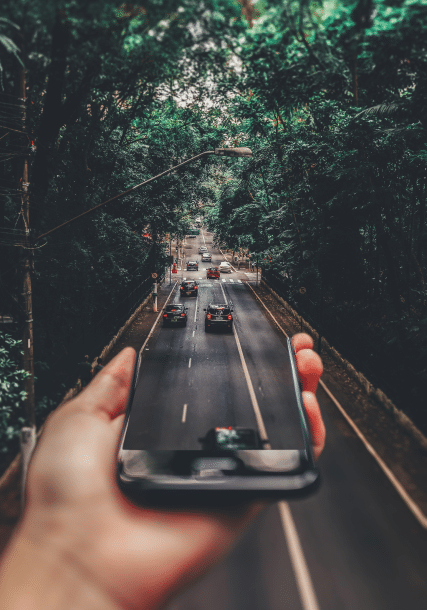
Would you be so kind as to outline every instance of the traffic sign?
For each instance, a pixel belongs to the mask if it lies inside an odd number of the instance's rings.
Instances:
[[[158,275],[157,273],[152,273],[152,278],[155,279],[159,276]]]

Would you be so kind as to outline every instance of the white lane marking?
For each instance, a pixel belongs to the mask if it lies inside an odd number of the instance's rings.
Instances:
[[[268,438],[265,426],[262,417],[255,393],[246,363],[244,357],[240,342],[235,327],[234,328],[234,335],[236,342],[245,377],[257,423],[258,428],[260,436],[262,441],[268,440]],[[270,443],[264,443],[264,449],[271,449]]]
[[[264,440],[268,440],[266,429],[262,417],[259,406],[246,363],[236,329],[234,324],[234,335],[236,342],[245,377],[257,423],[261,439]],[[221,290],[222,290],[225,302],[228,302],[225,293],[223,286],[221,284]],[[264,449],[271,449],[270,443],[264,443]]]
[[[192,361],[191,356],[189,359],[188,368],[191,368],[191,359]]]
[[[154,329],[162,315],[163,311],[161,310],[158,315],[154,323],[140,350],[139,349],[139,354],[142,354],[148,341],[153,333]],[[175,283],[170,292],[166,300],[164,305],[166,306],[172,294],[176,287],[178,282],[175,282]],[[140,366],[141,362],[141,358],[140,360],[136,376],[136,379],[138,379]]]
[[[233,279],[229,279],[230,284],[231,283],[234,283],[234,280]]]
[[[222,282],[226,282],[226,279],[224,278],[222,278]]]
[[[195,309],[194,321],[195,323],[197,316],[197,303]]]
[[[206,243],[204,234],[203,229],[201,229],[201,233],[203,240],[205,247],[206,245]]]
[[[374,458],[397,492],[423,528],[427,529],[427,517],[416,503],[412,499],[398,480],[369,442],[338,401],[333,395],[324,382],[320,379],[319,384],[334,403],[355,433],[362,442],[367,450]],[[283,329],[274,316],[249,284],[247,284],[257,298],[275,322],[284,335],[288,337],[287,333]]]
[[[319,610],[319,605],[316,596],[311,578],[304,555],[294,521],[288,504],[282,501],[278,503],[279,512],[288,547],[290,557],[294,572],[303,610]]]
[[[188,405],[186,404],[184,404],[183,408],[182,419],[182,423],[185,423],[186,420],[187,408]]]
[[[193,332],[192,336],[194,337],[195,333],[195,330],[193,330]]]

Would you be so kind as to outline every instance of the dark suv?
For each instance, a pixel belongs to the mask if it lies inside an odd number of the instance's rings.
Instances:
[[[212,329],[219,328],[224,328],[230,332],[232,332],[233,327],[232,304],[216,304],[210,303],[205,311],[206,311],[205,324],[205,331],[208,332]]]
[[[187,322],[187,316],[186,312],[187,308],[182,304],[173,304],[167,305],[163,311],[163,326],[175,325],[179,325],[186,326]]]
[[[196,281],[192,280],[185,280],[181,282],[180,291],[180,295],[183,296],[190,296],[192,295],[197,296],[198,292],[198,285]]]

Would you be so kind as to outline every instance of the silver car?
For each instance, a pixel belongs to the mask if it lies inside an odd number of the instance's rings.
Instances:
[[[232,273],[232,267],[230,263],[225,261],[222,261],[219,266],[220,272],[227,273]]]

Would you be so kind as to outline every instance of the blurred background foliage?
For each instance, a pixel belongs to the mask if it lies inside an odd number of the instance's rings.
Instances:
[[[421,389],[427,377],[426,245],[427,5],[416,0],[257,0],[169,0],[126,3],[101,0],[3,0],[0,12],[0,58],[2,77],[0,96],[0,312],[21,319],[20,276],[22,250],[13,246],[23,228],[20,207],[23,151],[30,154],[31,227],[34,237],[128,188],[200,152],[223,146],[250,146],[255,154],[251,160],[206,158],[143,188],[36,243],[33,280],[36,360],[39,401],[46,394],[53,363],[66,352],[75,335],[83,335],[143,279],[152,264],[149,244],[141,236],[147,228],[158,237],[185,233],[190,219],[202,209],[217,241],[231,248],[246,248],[283,284],[288,300],[308,310],[316,326],[324,323],[326,311],[340,321],[339,347],[344,352],[353,339],[346,328],[363,338],[356,352],[369,380],[373,377],[420,426],[427,429]],[[25,142],[15,128],[22,113],[18,100],[20,61],[25,65],[27,82]],[[393,384],[377,366],[385,349],[394,358],[387,364]],[[305,301],[298,296],[305,287]]]

